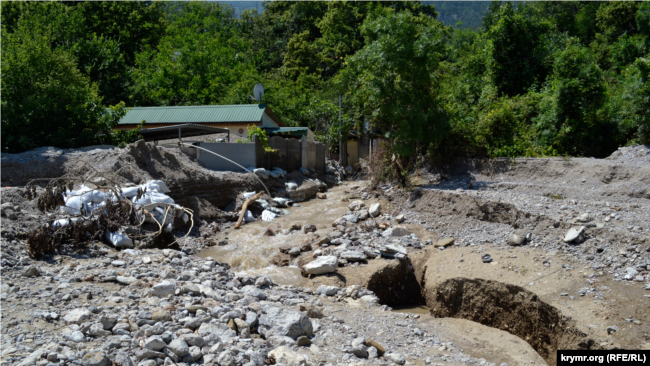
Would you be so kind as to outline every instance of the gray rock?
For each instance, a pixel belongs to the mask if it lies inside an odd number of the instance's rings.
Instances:
[[[491,255],[486,253],[481,256],[481,258],[484,263],[488,263],[492,262],[492,258]]]
[[[104,330],[111,330],[117,323],[117,318],[115,317],[104,316],[100,318],[100,321],[102,325]]]
[[[508,237],[508,242],[510,246],[518,246],[520,245],[526,240],[525,237],[516,233],[511,233]]]
[[[67,323],[80,324],[88,319],[92,316],[92,314],[88,309],[84,308],[80,308],[69,311],[64,317],[63,320]]]
[[[199,360],[203,355],[200,348],[196,346],[193,346],[189,348],[189,352],[182,359],[183,362],[188,363],[193,363]]]
[[[340,257],[352,262],[357,261],[365,261],[367,256],[363,253],[358,251],[345,251],[340,254]]]
[[[29,266],[21,271],[21,276],[24,277],[35,277],[40,275],[40,271],[36,266],[32,265]]]
[[[100,350],[91,350],[83,356],[82,361],[81,359],[81,364],[85,366],[111,366],[112,362],[104,352]]]
[[[613,325],[614,326],[609,326],[606,328],[607,334],[611,334],[617,332],[618,328],[617,326]]]
[[[340,290],[339,288],[334,286],[321,285],[317,288],[316,293],[321,294],[328,296],[334,296]]]
[[[136,366],[156,366],[157,364],[158,363],[154,360],[146,360],[141,362]]]
[[[185,283],[181,288],[181,292],[182,294],[191,293],[199,294],[202,292],[201,291],[198,285],[191,283]]]
[[[223,350],[223,344],[221,343],[217,343],[211,347],[209,351],[210,354],[220,354]]]
[[[356,200],[354,201],[348,205],[348,209],[351,211],[356,211],[365,206],[365,203],[361,200]]]
[[[307,264],[303,268],[308,274],[312,274],[317,275],[326,273],[335,272],[338,266],[338,258],[335,256],[320,256],[315,260]]]
[[[203,336],[191,333],[187,333],[189,334],[184,334],[180,337],[187,345],[192,346],[203,347],[207,345],[207,343]],[[204,336],[206,336],[213,333],[206,332],[208,328],[207,325],[205,329],[204,327]],[[207,323],[202,324],[205,325],[209,323]]]
[[[378,349],[373,346],[372,346],[367,349],[368,357],[368,359],[376,359],[378,356]]]
[[[578,228],[573,227],[569,229],[564,238],[563,241],[567,243],[572,242],[579,238],[584,232],[586,227],[582,226]]]
[[[224,351],[219,354],[219,355],[217,359],[218,364],[221,366],[233,366],[237,365],[235,360],[229,351]]]
[[[151,292],[152,296],[161,297],[165,297],[169,295],[174,295],[176,288],[176,282],[172,280],[165,280],[158,283],[151,288]]]
[[[208,335],[212,335],[219,338],[223,342],[225,342],[232,338],[237,336],[235,331],[224,324],[220,323],[216,324],[212,323],[203,323],[199,328],[197,332],[199,336],[203,337],[207,337]]]
[[[328,236],[330,239],[334,239],[342,237],[343,235],[344,234],[339,231],[335,230],[328,234]]]
[[[263,308],[264,314],[260,316],[259,323],[261,325],[276,330],[277,334],[290,337],[296,340],[300,335],[311,336],[313,332],[313,327],[311,321],[306,314],[303,313],[296,310],[284,309],[268,305]]]
[[[276,361],[276,364],[280,364],[288,366],[307,366],[307,360],[304,356],[297,352],[293,351],[287,346],[283,346],[275,349],[269,352],[269,357],[273,357]]]
[[[399,365],[401,365],[405,364],[406,360],[404,356],[402,354],[396,353],[387,353],[383,356],[387,359]]]
[[[138,280],[134,277],[117,276],[116,278],[117,282],[125,285],[129,285],[137,281]]]
[[[356,356],[360,358],[368,358],[369,356],[369,354],[366,348],[362,345],[358,345],[352,349],[352,353]]]
[[[69,333],[64,335],[64,338],[72,342],[78,343],[85,342],[85,338],[84,334],[80,331],[75,331],[71,333]]]
[[[166,345],[162,338],[158,335],[154,335],[146,339],[144,343],[144,348],[149,349],[155,351],[161,351]]]
[[[379,216],[381,213],[381,204],[379,203],[375,203],[371,205],[370,206],[368,212],[370,216],[375,217]]]

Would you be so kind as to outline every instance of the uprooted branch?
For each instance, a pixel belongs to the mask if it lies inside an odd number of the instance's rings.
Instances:
[[[28,233],[28,252],[33,257],[64,250],[69,251],[83,250],[92,240],[104,240],[118,246],[113,238],[118,237],[123,247],[133,247],[133,238],[145,243],[171,246],[179,241],[170,233],[177,222],[181,227],[189,223],[189,229],[182,239],[189,235],[193,227],[193,211],[175,204],[172,199],[155,189],[148,191],[148,187],[158,188],[160,183],[169,192],[161,181],[151,181],[145,186],[132,187],[123,189],[115,179],[120,170],[108,176],[100,172],[85,161],[91,172],[88,176],[65,176],[60,178],[35,180],[28,183],[26,197],[31,200],[37,199],[37,206],[41,212],[61,210],[66,217],[50,222]],[[35,181],[48,181],[44,191],[38,194]],[[81,186],[78,190],[74,191],[75,186]],[[156,183],[150,187],[151,182]]]

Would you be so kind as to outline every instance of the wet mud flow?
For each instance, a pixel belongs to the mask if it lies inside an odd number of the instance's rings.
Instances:
[[[331,223],[348,211],[348,202],[341,201],[352,183],[344,183],[343,185],[332,188],[327,192],[327,199],[313,199],[309,201],[298,203],[299,207],[289,207],[290,215],[280,216],[272,221],[257,221],[243,225],[241,229],[237,230],[229,229],[217,236],[216,240],[227,240],[227,245],[208,248],[197,255],[204,257],[211,257],[218,261],[229,263],[234,271],[241,275],[255,276],[264,274],[270,276],[275,283],[282,284],[300,286],[305,284],[305,280],[300,274],[299,268],[294,266],[280,267],[273,265],[271,260],[281,246],[298,246],[304,241],[306,236],[302,231],[295,231],[288,235],[264,236],[266,229],[271,228],[277,233],[282,230],[288,229],[292,224],[297,224],[302,226],[311,224],[316,225],[317,229],[316,233],[323,235],[332,230]]]

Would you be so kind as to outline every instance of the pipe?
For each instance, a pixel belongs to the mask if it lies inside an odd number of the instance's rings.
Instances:
[[[251,172],[246,168],[239,164],[235,162],[216,153],[201,147],[192,145],[187,146],[184,142],[180,141],[179,144],[180,146],[189,147],[200,149],[217,156],[238,166],[245,170],[247,172],[253,174],[258,181],[263,185],[268,195],[272,198],[272,196],[269,191],[265,184],[262,181],[255,173]]]

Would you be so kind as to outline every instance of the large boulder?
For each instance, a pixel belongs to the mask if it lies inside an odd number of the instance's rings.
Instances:
[[[263,326],[276,331],[275,334],[291,337],[295,340],[301,335],[310,336],[313,334],[313,327],[311,321],[306,314],[293,309],[283,309],[272,306],[266,306],[263,308],[264,314],[260,316],[259,321],[260,326]]]
[[[305,265],[303,268],[307,274],[312,274],[317,275],[326,273],[335,272],[338,266],[338,258],[335,256],[320,256],[315,260]]]

